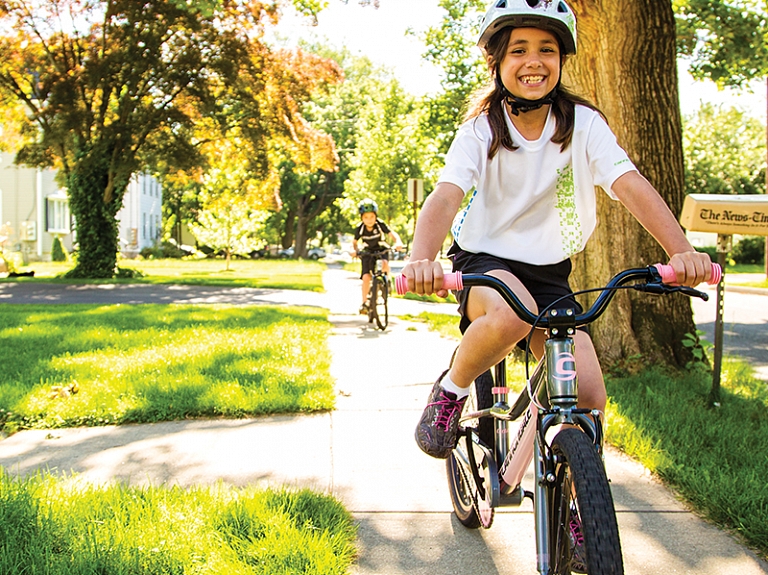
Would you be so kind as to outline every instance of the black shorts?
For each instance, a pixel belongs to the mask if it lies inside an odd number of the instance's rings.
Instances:
[[[484,253],[469,253],[454,244],[448,254],[453,261],[453,271],[460,271],[465,274],[480,274],[495,270],[503,270],[512,273],[532,295],[540,311],[565,295],[567,297],[556,304],[557,308],[573,308],[579,314],[584,308],[574,299],[568,280],[572,267],[570,259],[552,265],[534,265],[500,258]],[[466,302],[470,287],[463,290],[455,292],[461,316],[460,330],[463,334],[471,322],[466,316]]]
[[[366,255],[364,252],[360,254],[361,260],[361,280],[364,275],[368,274],[372,274],[375,268],[375,262],[377,257],[370,255]],[[390,260],[389,259],[389,251],[385,251],[377,258],[386,261]]]

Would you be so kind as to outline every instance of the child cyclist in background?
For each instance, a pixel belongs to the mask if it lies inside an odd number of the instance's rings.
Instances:
[[[590,103],[572,94],[559,83],[565,58],[576,52],[576,21],[571,9],[563,0],[494,0],[482,23],[478,45],[484,53],[491,78],[489,86],[476,95],[446,157],[444,169],[419,218],[410,259],[403,271],[410,290],[420,294],[448,295],[442,287],[443,268],[434,260],[449,230],[455,240],[449,252],[455,272],[492,274],[504,281],[531,310],[541,309],[569,293],[570,257],[582,251],[596,224],[596,185],[624,205],[664,249],[681,285],[695,286],[711,277],[710,257],[694,250],[665,202],[647,180],[640,175],[613,135],[601,113]],[[416,430],[416,441],[422,450],[433,457],[446,458],[457,443],[458,418],[472,382],[506,356],[530,329],[492,288],[474,287],[458,294],[463,335],[451,368],[438,377]],[[575,337],[579,384],[579,407],[605,410],[606,394],[600,366],[588,332],[578,330]],[[539,358],[543,350],[543,335],[539,329],[532,340],[532,352]],[[582,310],[571,296],[562,306]],[[466,194],[471,194],[467,207],[457,214]]]
[[[390,245],[385,241],[389,238],[396,249],[401,247],[402,243],[398,234],[390,229],[387,225],[377,217],[378,209],[377,203],[371,199],[365,199],[359,203],[358,210],[362,221],[354,231],[353,247],[356,257],[361,257],[362,303],[359,312],[363,314],[368,314],[368,297],[371,280],[371,274],[374,269],[376,257],[368,254],[372,252],[379,252],[389,249]],[[382,260],[382,270],[389,275],[389,255],[386,251],[379,256]],[[363,244],[362,250],[358,247],[360,243]]]

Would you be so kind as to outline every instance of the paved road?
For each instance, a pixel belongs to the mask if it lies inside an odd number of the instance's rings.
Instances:
[[[768,381],[768,296],[768,290],[759,290],[735,287],[727,288],[723,300],[723,333],[724,337],[723,354],[743,358],[753,366],[757,377]],[[713,289],[709,291],[711,297],[708,303],[694,298],[693,303],[697,326],[704,332],[707,341],[715,343],[716,293]]]
[[[334,331],[329,343],[333,359],[331,368],[338,387],[337,411],[313,416],[284,416],[242,420],[185,421],[115,427],[25,431],[0,441],[0,465],[11,473],[28,474],[45,468],[61,472],[75,471],[83,481],[103,482],[117,480],[136,485],[156,484],[197,485],[223,481],[237,485],[252,483],[307,486],[340,498],[358,522],[359,558],[351,575],[390,575],[527,574],[536,572],[531,505],[501,511],[490,531],[469,531],[452,517],[442,462],[425,456],[414,446],[413,430],[435,376],[442,370],[455,344],[428,330],[425,326],[394,319],[386,333],[368,329],[365,319],[355,314],[358,302],[359,281],[351,274],[331,269],[325,276],[327,294],[298,294],[268,290],[202,291],[197,288],[174,289],[151,286],[165,302],[304,303],[329,307]],[[696,517],[640,465],[610,448],[605,459],[617,507],[627,574],[768,575],[768,565],[729,536]],[[31,301],[63,301],[69,297],[106,297],[105,293],[138,301],[140,290],[117,286],[106,289],[58,286],[56,290],[34,290],[31,283],[26,290],[0,283],[0,302],[19,301],[22,291],[32,290]],[[422,304],[398,300],[396,314]]]

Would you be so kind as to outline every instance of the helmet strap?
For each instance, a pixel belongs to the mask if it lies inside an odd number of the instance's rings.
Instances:
[[[560,77],[554,89],[540,99],[534,100],[530,100],[513,95],[506,87],[503,83],[500,76],[500,64],[498,64],[494,76],[495,83],[502,96],[503,100],[510,106],[510,110],[513,115],[517,116],[522,112],[524,113],[538,109],[547,104],[554,104],[555,98],[557,94],[557,90],[560,85]]]

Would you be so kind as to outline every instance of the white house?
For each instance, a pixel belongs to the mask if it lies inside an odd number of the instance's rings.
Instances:
[[[124,197],[123,206],[118,213],[120,248],[125,257],[135,257],[143,248],[151,247],[162,238],[162,189],[159,183],[153,176],[146,174],[139,174],[133,176]]]
[[[25,262],[50,260],[53,239],[57,234],[68,251],[72,249],[72,224],[66,191],[60,188],[54,179],[55,171],[21,167],[13,164],[13,154],[0,152],[0,243],[6,251],[21,253]]]
[[[58,235],[67,250],[71,250],[76,241],[76,226],[70,211],[66,188],[59,187],[55,180],[55,170],[27,168],[13,164],[13,154],[0,152],[0,243],[4,250],[20,253],[25,261],[50,261],[53,238]],[[158,181],[147,173],[133,176],[125,195],[123,207],[118,213],[120,247],[126,257],[134,257],[142,248],[153,246],[162,234],[162,190]]]

